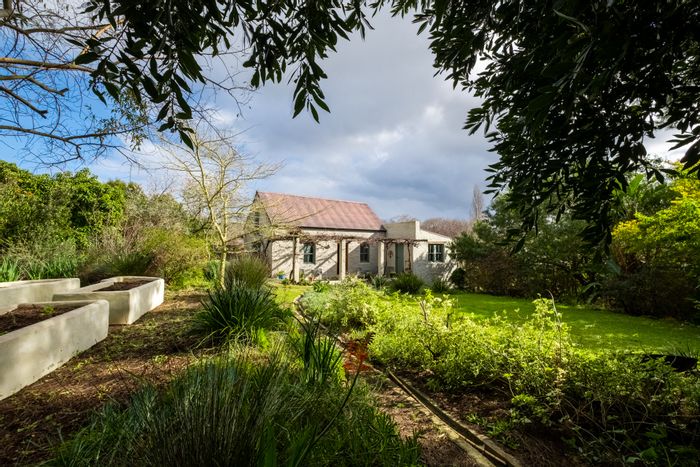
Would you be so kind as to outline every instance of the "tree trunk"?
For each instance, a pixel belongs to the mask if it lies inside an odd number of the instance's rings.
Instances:
[[[222,249],[220,258],[221,264],[220,262],[219,275],[219,283],[222,288],[225,288],[225,279],[226,267],[227,253],[226,246],[222,244]]]

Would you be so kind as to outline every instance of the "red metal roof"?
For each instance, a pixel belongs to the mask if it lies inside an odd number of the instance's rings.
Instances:
[[[306,228],[313,228],[379,231],[383,229],[381,220],[366,203],[318,198],[267,192],[258,192],[257,195],[262,203],[272,223],[286,224]]]

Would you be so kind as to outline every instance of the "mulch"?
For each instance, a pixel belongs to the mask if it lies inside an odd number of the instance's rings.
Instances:
[[[22,304],[7,313],[0,315],[0,335],[14,331],[39,322],[62,314],[75,309],[83,305],[44,305]]]
[[[201,293],[177,293],[168,295],[166,302],[133,324],[126,326],[110,326],[108,337],[90,349],[80,354],[52,373],[0,402],[0,465],[23,465],[39,463],[51,458],[53,446],[85,426],[95,412],[109,402],[125,403],[132,393],[144,384],[163,386],[172,379],[197,357],[196,352],[198,338],[189,333],[191,317],[200,306]]]

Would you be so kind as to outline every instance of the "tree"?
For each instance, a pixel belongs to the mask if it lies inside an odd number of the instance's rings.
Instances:
[[[485,209],[483,195],[480,188],[476,185],[474,185],[472,192],[471,215],[471,219],[473,222],[477,222],[485,217]]]
[[[471,228],[472,222],[466,220],[442,218],[431,218],[423,221],[422,220],[421,227],[426,230],[453,238],[454,238],[465,232],[468,232]]]
[[[219,279],[223,288],[229,244],[234,238],[242,237],[244,232],[236,230],[236,226],[242,226],[253,204],[245,190],[250,182],[266,178],[274,174],[279,169],[278,165],[260,164],[241,154],[233,145],[234,137],[220,134],[202,134],[194,132],[190,134],[191,145],[179,145],[163,138],[161,148],[166,155],[166,169],[182,174],[185,178],[184,201],[194,211],[205,217],[215,237],[216,248],[219,254]]]
[[[165,71],[172,56],[157,50],[135,52],[139,46],[124,35],[124,28],[138,25],[142,18],[122,16],[119,8],[112,12],[115,16],[94,15],[76,2],[45,2],[38,0],[4,0],[13,7],[0,16],[0,137],[16,139],[42,163],[51,164],[78,159],[89,160],[113,149],[121,150],[126,144],[137,148],[150,134],[158,120],[192,117],[193,113],[203,116],[206,104],[202,97],[204,89],[222,89],[242,101],[246,100],[245,86],[239,86],[228,66],[216,64],[226,72],[219,81],[205,80],[198,89],[177,74],[178,66]],[[128,85],[116,78],[119,64],[128,67],[134,74]],[[159,83],[143,77],[142,71],[148,68],[161,71]],[[205,46],[198,53],[205,69],[211,55]],[[167,85],[167,77],[179,83],[176,89]],[[99,64],[95,63],[98,51],[103,59]],[[164,88],[161,94],[154,93],[154,88]],[[93,91],[97,98],[90,98]]]
[[[188,100],[193,84],[209,82],[199,57],[204,53],[216,57],[243,44],[242,61],[250,70],[253,88],[270,81],[290,80],[294,85],[294,115],[306,109],[318,120],[318,109],[328,110],[320,84],[326,75],[319,63],[352,31],[363,33],[370,26],[367,17],[381,7],[389,7],[394,15],[413,15],[420,32],[428,31],[437,71],[458,86],[474,91],[484,102],[469,112],[465,128],[473,132],[483,128],[501,159],[491,166],[490,189],[501,192],[508,187],[511,206],[519,211],[523,230],[537,229],[542,212],[558,215],[566,211],[589,224],[584,233],[590,241],[610,240],[614,191],[627,185],[626,174],[641,171],[661,179],[663,172],[650,165],[643,142],[664,129],[676,129],[678,146],[687,146],[685,168],[693,167],[700,157],[700,113],[697,107],[697,87],[700,80],[700,41],[695,30],[700,18],[700,4],[693,0],[632,2],[624,0],[494,1],[484,0],[331,0],[317,1],[215,0],[144,2],[137,0],[89,0],[86,11],[93,23],[109,25],[104,35],[93,34],[80,41],[80,58],[69,64],[90,68],[91,86],[99,95],[132,96],[136,103],[148,101],[155,104],[160,130],[177,130],[185,144],[192,146],[188,128],[180,122],[193,116]],[[480,60],[487,64],[485,72],[473,73]]]
[[[618,224],[613,231],[612,251],[619,269],[610,279],[607,289],[612,300],[630,313],[643,314],[673,315],[683,318],[690,318],[698,313],[693,301],[698,299],[698,287],[700,283],[700,181],[682,176],[670,183],[670,191],[676,195],[669,205],[653,213],[637,212],[634,219],[624,221]]]

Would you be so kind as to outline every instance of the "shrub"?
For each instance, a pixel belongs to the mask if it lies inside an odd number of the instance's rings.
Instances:
[[[431,385],[453,390],[485,386],[512,396],[511,425],[533,424],[560,429],[581,452],[597,462],[606,464],[617,462],[621,452],[629,459],[638,458],[650,463],[664,459],[670,463],[689,464],[696,462],[700,453],[689,447],[696,444],[700,431],[700,380],[697,375],[676,373],[662,361],[644,361],[638,356],[586,352],[573,346],[559,314],[549,300],[536,300],[536,313],[519,325],[511,324],[498,317],[485,321],[478,321],[453,313],[451,300],[426,294],[417,307],[406,297],[392,297],[393,303],[380,311],[370,329],[374,336],[369,348],[371,358],[405,369],[435,375]]]
[[[225,289],[217,285],[212,289],[208,291],[208,296],[203,302],[203,309],[194,318],[194,331],[206,335],[205,339],[211,339],[216,342],[221,342],[229,340],[263,343],[265,339],[264,330],[272,328],[286,315],[276,302],[273,292],[267,288],[251,288],[232,279]]]
[[[249,288],[262,288],[267,282],[271,273],[267,264],[263,259],[258,256],[252,255],[241,255],[231,260],[227,265],[225,284],[227,288],[231,283],[236,282],[244,285]]]
[[[270,465],[416,465],[418,461],[418,446],[415,439],[401,440],[393,422],[374,407],[365,388],[357,385],[348,395],[348,387],[338,382],[311,385],[303,380],[299,372],[279,352],[268,356],[258,356],[245,353],[236,358],[220,357],[195,365],[171,383],[162,394],[149,387],[135,394],[128,408],[111,405],[101,411],[89,426],[59,448],[53,463],[59,465],[235,465],[247,466]]]
[[[219,281],[220,262],[215,260],[209,260],[205,265],[202,271],[204,279],[212,283]]]
[[[312,290],[315,292],[321,293],[330,291],[331,287],[329,282],[325,281],[317,281],[312,284]]]
[[[435,293],[441,294],[450,292],[451,289],[449,283],[444,279],[440,278],[436,278],[433,282],[430,288],[434,294]]]
[[[386,276],[380,275],[374,275],[369,279],[370,283],[376,290],[380,290],[386,287],[389,282],[388,278]]]
[[[450,276],[450,281],[455,288],[459,289],[465,289],[467,284],[467,276],[466,271],[462,268],[458,268],[454,270]]]
[[[37,235],[30,240],[18,242],[12,245],[5,251],[4,256],[9,264],[15,264],[18,269],[14,271],[19,273],[20,278],[32,280],[71,277],[76,277],[81,257],[76,248],[74,240],[61,240],[50,235]]]
[[[302,303],[310,314],[312,314],[334,330],[363,329],[374,322],[376,313],[381,304],[379,298],[365,282],[355,277],[348,277],[339,284],[331,288],[330,292],[305,294]]]
[[[392,290],[403,293],[414,294],[419,293],[424,284],[422,280],[414,274],[410,272],[406,272],[399,274],[391,281],[390,286]]]
[[[207,244],[205,240],[187,234],[183,232],[171,231],[164,228],[152,228],[147,231],[144,241],[139,250],[142,254],[152,257],[146,274],[164,278],[166,282],[177,285],[194,275],[201,274],[201,266],[207,257]]]

